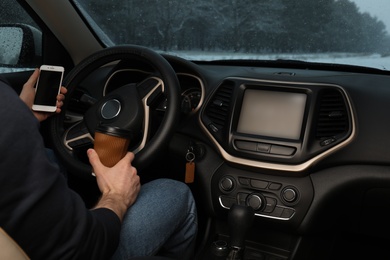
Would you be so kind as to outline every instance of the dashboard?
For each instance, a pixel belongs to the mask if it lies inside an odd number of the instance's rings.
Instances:
[[[368,210],[365,201],[372,199],[367,191],[379,189],[388,190],[390,160],[388,155],[390,124],[386,111],[390,108],[390,75],[361,71],[344,71],[333,68],[316,66],[312,69],[308,66],[289,68],[284,64],[273,67],[255,62],[200,63],[196,64],[173,57],[167,57],[176,71],[192,74],[201,79],[204,86],[204,99],[198,112],[183,121],[171,148],[174,153],[184,153],[188,142],[194,142],[204,150],[196,161],[198,189],[204,191],[202,203],[211,214],[223,218],[232,204],[249,205],[255,209],[256,220],[278,229],[305,232],[309,230],[325,230],[335,223],[342,223],[358,232],[378,235],[379,230],[370,230],[354,224],[370,221],[371,217],[355,215],[351,212]],[[379,220],[378,226],[385,223]]]
[[[325,229],[333,222],[322,216],[332,216],[337,213],[349,226],[348,216],[357,207],[360,212],[365,210],[364,201],[369,200],[367,190],[382,188],[387,192],[390,181],[390,158],[388,154],[390,126],[388,118],[390,91],[390,77],[382,72],[346,71],[313,65],[302,65],[289,68],[287,63],[273,66],[259,62],[193,62],[166,55],[165,57],[175,70],[181,87],[181,116],[179,126],[169,145],[169,151],[160,159],[174,178],[182,179],[186,161],[186,153],[191,149],[195,153],[196,172],[194,184],[197,189],[202,211],[222,219],[226,217],[228,209],[234,204],[251,206],[255,211],[257,221],[266,222],[268,226],[303,232],[316,228]],[[125,84],[136,84],[148,77],[155,76],[154,71],[146,66],[120,63],[97,70],[83,82],[70,106],[74,112],[85,109],[88,98],[97,99]],[[166,108],[166,100],[162,97],[153,106],[155,117],[161,116]],[[358,216],[356,222],[365,222],[367,216]],[[151,165],[153,171],[160,171]]]

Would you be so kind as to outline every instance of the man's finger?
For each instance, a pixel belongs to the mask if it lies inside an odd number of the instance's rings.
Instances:
[[[125,162],[129,162],[131,163],[134,159],[135,156],[134,153],[130,152],[127,152],[127,153],[122,160],[127,161]]]
[[[39,69],[35,69],[33,73],[29,78],[26,83],[27,86],[27,84],[33,86],[34,86],[37,81],[39,74]]]
[[[88,149],[87,153],[89,160],[89,161],[92,166],[95,173],[100,171],[101,168],[105,166],[101,163],[101,162],[99,157],[95,150],[91,148],[92,149]]]

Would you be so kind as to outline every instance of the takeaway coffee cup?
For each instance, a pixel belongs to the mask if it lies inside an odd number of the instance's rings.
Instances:
[[[123,129],[116,127],[104,125],[99,125],[95,131],[94,144],[94,148],[103,164],[108,167],[112,167],[127,154],[128,148],[131,136],[131,131]]]

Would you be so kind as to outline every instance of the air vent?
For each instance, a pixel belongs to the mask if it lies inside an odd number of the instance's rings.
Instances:
[[[318,112],[316,131],[316,138],[321,139],[326,139],[332,137],[336,137],[347,133],[349,129],[349,121],[348,114],[345,101],[341,92],[335,88],[331,90],[324,90],[320,96],[320,104]]]
[[[209,103],[205,111],[205,114],[209,119],[212,123],[218,130],[223,129],[228,120],[230,104],[234,86],[232,82],[226,82],[220,86]]]

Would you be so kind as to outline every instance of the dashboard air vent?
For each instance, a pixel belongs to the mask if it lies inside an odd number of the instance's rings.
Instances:
[[[223,129],[228,120],[230,104],[234,86],[233,83],[227,82],[220,86],[207,106],[205,111],[205,115],[209,118],[212,123],[218,130]]]
[[[346,134],[349,129],[349,121],[347,109],[345,100],[342,94],[339,90],[335,89],[325,90],[320,94],[320,103],[317,120],[316,131],[316,138],[321,139],[325,139],[331,137],[335,137],[339,135]]]

